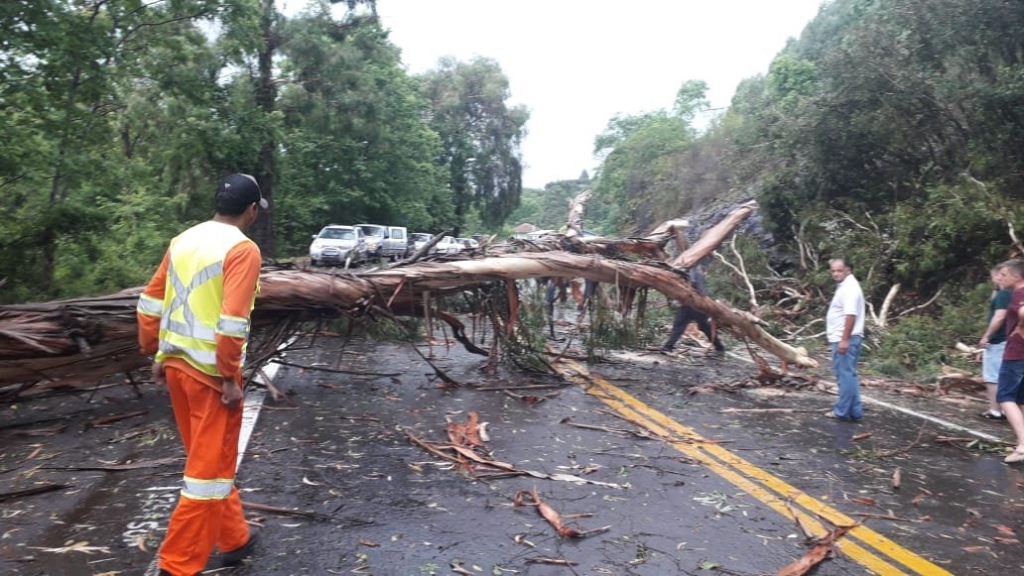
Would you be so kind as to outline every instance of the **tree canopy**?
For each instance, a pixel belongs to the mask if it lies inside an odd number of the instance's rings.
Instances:
[[[729,108],[698,133],[674,110],[613,118],[594,144],[604,156],[597,190],[617,208],[613,222],[620,231],[630,232],[709,204],[755,197],[780,249],[772,271],[827,286],[827,257],[841,254],[855,264],[870,301],[879,303],[896,283],[908,308],[926,302],[942,288],[943,292],[925,312],[947,323],[947,338],[975,339],[978,321],[964,322],[964,305],[979,306],[974,296],[988,291],[988,267],[1022,250],[1010,233],[1023,225],[1020,204],[1024,190],[1024,4],[999,0],[834,0],[823,5],[817,17],[775,57],[766,73],[741,81]],[[699,101],[700,91],[688,90],[689,101]]]
[[[466,216],[471,208],[477,209],[485,226],[501,224],[518,205],[522,188],[522,162],[519,148],[529,115],[524,106],[509,107],[505,102],[510,96],[509,84],[497,61],[478,57],[469,62],[460,62],[452,58],[442,58],[436,69],[419,76],[421,92],[428,99],[430,123],[441,139],[440,161],[448,170],[448,186],[453,196],[456,231],[464,225]]]
[[[460,225],[476,210],[488,223],[499,223],[518,206],[521,187],[520,143],[528,116],[524,108],[507,106],[510,84],[496,63],[482,58],[465,64],[448,58],[419,79],[408,75],[370,0],[345,0],[341,17],[324,2],[314,2],[294,19],[282,16],[272,0],[187,0],[168,2],[81,0],[13,0],[0,5],[0,171],[0,208],[7,217],[0,223],[0,302],[17,302],[113,291],[143,282],[158,263],[169,239],[184,227],[210,217],[215,184],[223,174],[239,171],[256,175],[271,205],[252,232],[268,258],[303,254],[311,233],[328,223],[378,222],[434,232]]]

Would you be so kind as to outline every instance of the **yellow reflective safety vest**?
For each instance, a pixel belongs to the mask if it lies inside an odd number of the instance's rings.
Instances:
[[[223,264],[227,253],[236,245],[250,240],[235,226],[208,220],[187,230],[172,240],[169,249],[169,260],[159,335],[159,347],[155,358],[160,363],[171,357],[181,358],[200,371],[215,377],[222,377],[217,368],[216,334],[247,339],[249,332],[249,319],[221,315],[224,292]],[[254,293],[250,311],[256,301]],[[243,344],[243,365],[245,348]]]

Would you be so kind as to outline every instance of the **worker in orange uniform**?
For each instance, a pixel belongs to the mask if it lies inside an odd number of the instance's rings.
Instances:
[[[140,343],[143,354],[155,354],[152,372],[157,383],[166,383],[187,457],[179,502],[170,518],[168,529],[159,553],[161,575],[192,576],[203,571],[215,546],[221,553],[214,563],[219,567],[237,565],[252,552],[259,535],[247,525],[234,481],[242,416],[242,368],[261,265],[260,248],[243,234],[268,205],[254,177],[240,173],[227,176],[216,189],[214,218],[186,230],[172,240],[162,262],[139,299],[137,310]]]

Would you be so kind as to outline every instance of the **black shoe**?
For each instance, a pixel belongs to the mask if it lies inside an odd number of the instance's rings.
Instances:
[[[244,545],[237,549],[219,554],[214,560],[213,564],[220,568],[237,566],[244,560],[250,556],[258,543],[260,539],[260,532],[253,528],[250,528],[249,539]]]

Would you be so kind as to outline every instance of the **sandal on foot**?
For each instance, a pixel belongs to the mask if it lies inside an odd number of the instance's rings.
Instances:
[[[1014,450],[1012,453],[1004,458],[1004,463],[1015,463],[1024,462],[1024,451]]]
[[[981,418],[991,420],[1006,420],[1006,415],[1001,413],[997,414],[990,411],[987,411],[979,415]]]

